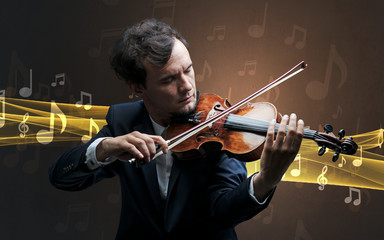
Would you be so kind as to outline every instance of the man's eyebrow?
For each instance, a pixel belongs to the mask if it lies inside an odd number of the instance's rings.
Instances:
[[[166,75],[159,80],[161,81],[163,81],[168,80],[166,79],[179,75],[177,74],[169,74],[167,75]],[[188,66],[184,71],[192,67],[193,63],[192,63],[189,65]]]

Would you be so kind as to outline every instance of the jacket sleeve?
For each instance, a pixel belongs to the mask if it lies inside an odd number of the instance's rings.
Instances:
[[[86,166],[85,161],[85,154],[89,145],[96,139],[102,137],[106,137],[111,136],[111,132],[107,124],[98,132],[98,134],[94,137],[87,143],[81,146],[74,147],[63,154],[58,158],[55,161],[51,166],[49,170],[49,179],[52,185],[60,189],[72,191],[82,190],[88,187],[104,178],[111,177],[115,176],[116,174],[113,168],[113,163],[103,167],[101,167],[92,171]],[[106,118],[107,122],[111,121],[112,112],[110,107]]]
[[[240,223],[253,217],[267,207],[272,198],[274,190],[269,196],[266,202],[260,205],[250,194],[249,191],[250,182],[253,176],[247,177],[247,171],[245,163],[232,158],[228,158],[224,153],[216,164],[216,169],[212,183],[209,189],[210,197],[210,203],[211,215],[222,225],[226,227],[233,227]],[[258,189],[254,189],[255,193]]]

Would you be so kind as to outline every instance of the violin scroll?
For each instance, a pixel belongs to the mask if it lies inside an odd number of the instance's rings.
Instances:
[[[338,133],[338,137],[336,138],[332,133],[333,128],[331,125],[327,124],[324,127],[324,132],[317,133],[316,136],[313,140],[317,143],[320,148],[318,154],[319,156],[323,155],[326,151],[327,148],[332,149],[330,150],[336,151],[335,152],[332,159],[333,162],[336,162],[338,158],[340,153],[344,154],[351,155],[356,153],[358,147],[356,143],[354,142],[352,137],[344,138],[345,134],[345,130],[341,129]]]

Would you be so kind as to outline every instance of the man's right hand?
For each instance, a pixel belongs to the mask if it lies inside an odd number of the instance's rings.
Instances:
[[[96,156],[98,161],[103,162],[107,158],[113,156],[117,157],[121,160],[129,160],[133,158],[142,159],[146,162],[150,162],[153,157],[156,153],[156,144],[162,149],[163,153],[167,153],[168,149],[168,145],[164,139],[160,136],[144,134],[136,131],[125,135],[124,135],[113,138],[107,138],[102,141],[98,145],[96,149]]]

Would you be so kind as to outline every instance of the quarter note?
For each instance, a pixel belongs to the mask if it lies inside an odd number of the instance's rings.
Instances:
[[[61,121],[62,127],[60,133],[60,134],[63,133],[66,127],[67,121],[65,114],[64,114],[54,101],[52,101],[51,103],[50,122],[50,126],[48,131],[44,129],[37,132],[36,137],[37,141],[42,144],[48,144],[52,142],[54,134],[55,116],[55,114],[58,115]]]
[[[352,163],[354,165],[352,166],[359,167],[361,166],[363,162],[362,153],[363,152],[362,145],[360,145],[360,155],[359,159],[354,159]]]
[[[297,154],[294,160],[295,161],[293,162],[298,161],[298,168],[295,168],[291,170],[291,174],[293,177],[297,177],[300,176],[301,172],[301,154],[299,154],[301,153]]]
[[[30,75],[29,79],[30,79],[29,83],[29,87],[24,87],[19,90],[19,94],[23,97],[28,97],[32,95],[32,69],[30,69]]]
[[[260,38],[264,35],[266,23],[266,19],[268,6],[268,4],[266,1],[265,6],[263,18],[262,24],[255,24],[248,27],[248,32],[249,36],[250,36],[254,38]]]

